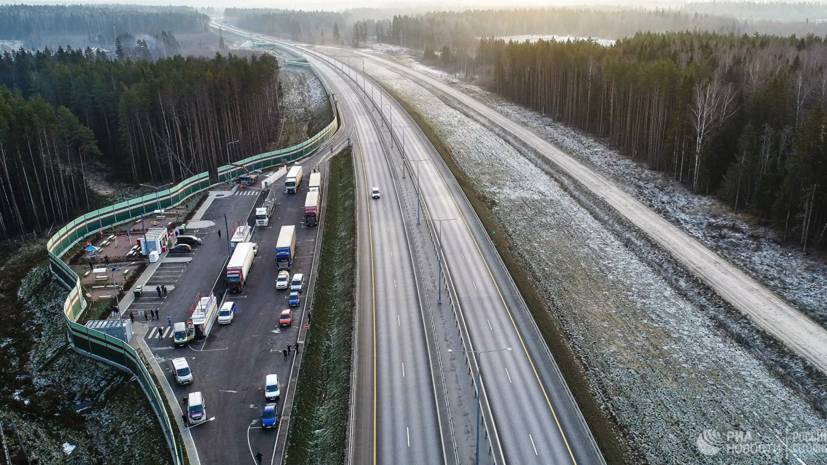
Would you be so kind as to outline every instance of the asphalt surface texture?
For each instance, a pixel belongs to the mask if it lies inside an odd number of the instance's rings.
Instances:
[[[303,226],[303,208],[308,177],[306,175],[298,194],[284,194],[281,188],[282,177],[268,192],[251,189],[236,191],[226,197],[216,199],[201,219],[211,221],[215,225],[195,231],[204,243],[195,249],[185,271],[172,283],[174,288],[160,304],[160,319],[151,323],[159,329],[147,329],[147,342],[166,373],[184,410],[186,394],[199,390],[204,397],[208,421],[190,427],[202,464],[257,463],[255,454],[262,453],[262,463],[272,463],[275,451],[276,430],[265,430],[260,427],[260,417],[264,404],[264,383],[266,374],[277,373],[284,400],[306,295],[302,292],[302,305],[293,309],[293,327],[278,328],[279,312],[288,307],[286,290],[276,291],[275,243],[281,225],[297,224],[296,256],[289,273],[305,272],[305,291],[308,283],[318,229]],[[252,208],[269,194],[277,202],[269,227],[254,228],[252,241],[258,243],[259,248],[243,290],[236,294],[226,292],[222,274],[229,254],[224,220],[226,214],[230,236],[236,226],[250,222]],[[207,339],[193,341],[185,347],[175,348],[172,342],[172,332],[167,325],[167,314],[173,322],[182,321],[199,297],[208,296],[213,291],[220,302],[233,300],[239,308],[230,325],[219,325],[216,321]],[[195,377],[192,385],[182,386],[176,384],[171,372],[170,359],[185,356]],[[319,158],[315,156],[301,163],[309,173]],[[286,357],[283,352],[289,344],[292,348]],[[280,418],[282,405],[279,401]]]
[[[410,160],[422,160],[417,168],[424,201],[435,224],[470,335],[471,350],[483,352],[476,357],[481,368],[483,383],[494,415],[493,440],[504,455],[496,461],[523,464],[560,463],[601,463],[603,458],[551,354],[540,336],[527,308],[477,217],[441,157],[415,123],[399,105],[385,93],[386,117],[392,121],[398,134],[403,130],[407,133],[405,151]],[[376,87],[373,92],[376,96],[383,91]]]

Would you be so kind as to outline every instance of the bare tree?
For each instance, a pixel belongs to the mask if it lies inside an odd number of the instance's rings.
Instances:
[[[691,121],[695,134],[694,168],[693,177],[693,190],[697,191],[698,187],[702,152],[705,144],[710,134],[722,126],[735,112],[735,92],[730,84],[724,84],[718,75],[712,79],[695,85],[694,90],[693,100],[690,106]]]

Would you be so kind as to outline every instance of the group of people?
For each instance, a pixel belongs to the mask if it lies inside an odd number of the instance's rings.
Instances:
[[[152,309],[144,311],[144,320],[158,320],[159,318],[159,310],[157,307],[154,309]]]
[[[156,286],[156,292],[159,298],[162,298],[167,296],[168,291],[166,285],[158,285],[160,286]]]
[[[299,344],[297,343],[293,345],[289,344],[288,344],[285,349],[284,348],[282,352],[285,359],[291,354],[292,350],[296,350],[295,351],[297,354],[299,350]]]

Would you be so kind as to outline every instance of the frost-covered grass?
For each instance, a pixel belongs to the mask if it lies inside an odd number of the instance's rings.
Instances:
[[[112,462],[113,457],[129,457],[129,463],[146,464],[165,464],[169,456],[155,417],[138,386],[128,375],[75,353],[67,345],[62,308],[67,293],[52,277],[45,263],[45,246],[42,240],[13,249],[16,253],[7,259],[0,272],[2,293],[0,307],[4,317],[4,324],[0,326],[2,345],[0,349],[0,422],[16,431],[13,454],[25,455],[30,462],[88,464]],[[75,410],[86,407],[79,413]]]
[[[483,198],[521,266],[520,272],[527,274],[557,320],[582,369],[588,376],[588,388],[602,402],[604,414],[613,419],[640,461],[652,463],[776,463],[783,460],[776,450],[745,456],[726,455],[703,456],[696,446],[697,436],[707,429],[750,431],[756,440],[777,444],[776,434],[827,427],[824,417],[802,395],[820,396],[824,386],[814,385],[815,392],[801,393],[776,374],[777,366],[770,367],[749,348],[762,343],[754,330],[731,319],[713,296],[707,296],[681,271],[669,272],[669,261],[604,211],[585,204],[575,187],[562,183],[529,154],[522,153],[488,129],[454,109],[415,82],[366,62],[367,71],[403,98],[426,120],[451,152],[452,159],[472,183],[470,187]],[[824,463],[825,456],[811,453],[800,455],[806,463]],[[738,327],[738,339],[734,338],[729,326]]]
[[[351,355],[353,325],[355,273],[355,204],[354,177],[351,153],[348,149],[330,160],[327,202],[318,279],[315,288],[311,325],[306,341],[291,425],[288,439],[287,464],[325,464],[344,463],[345,456],[349,407]]]

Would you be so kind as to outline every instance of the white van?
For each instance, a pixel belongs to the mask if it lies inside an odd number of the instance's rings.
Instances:
[[[303,286],[304,282],[302,273],[295,273],[292,278],[290,285],[290,291],[300,292],[303,290]]]
[[[267,374],[265,380],[265,387],[264,391],[265,395],[265,399],[268,401],[274,401],[276,402],[280,400],[280,391],[277,374]]]
[[[206,421],[207,417],[204,400],[202,396],[201,392],[190,392],[187,397],[187,416],[189,424],[192,425],[198,424]]]
[[[224,302],[221,307],[218,314],[218,323],[222,325],[226,325],[232,323],[234,315],[237,310],[237,306],[235,302]]]
[[[193,376],[189,366],[186,359],[187,358],[175,358],[171,361],[173,368],[173,372],[175,380],[179,385],[185,385],[193,383]]]

